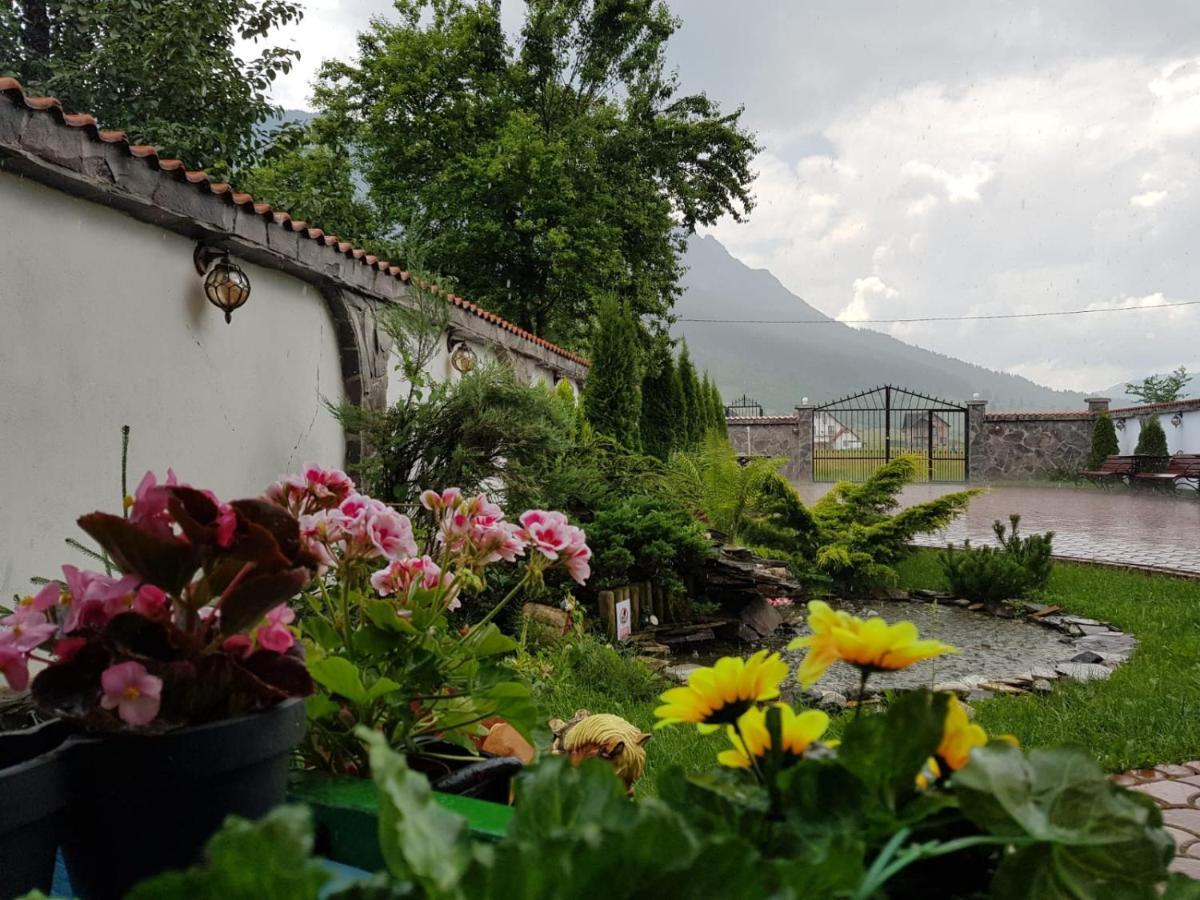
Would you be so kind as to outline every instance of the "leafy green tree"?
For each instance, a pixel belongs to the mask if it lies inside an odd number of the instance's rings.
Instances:
[[[678,368],[682,384],[685,411],[682,447],[688,449],[697,448],[703,440],[707,415],[705,411],[706,401],[701,392],[701,384],[691,359],[685,340],[679,354]]]
[[[647,362],[641,389],[641,432],[643,451],[662,460],[667,459],[674,448],[677,412],[673,390],[678,378],[670,348],[665,341],[658,341],[654,346]]]
[[[1135,455],[1152,457],[1165,458],[1169,456],[1169,452],[1166,435],[1157,416],[1149,416],[1142,422],[1138,440],[1135,449]],[[1163,462],[1149,464],[1149,469],[1160,469],[1164,467]]]
[[[1128,383],[1125,387],[1126,393],[1144,403],[1172,402],[1186,396],[1184,389],[1193,377],[1181,366],[1167,375],[1152,375],[1144,379],[1141,384]]]
[[[268,91],[277,75],[288,72],[298,53],[292,49],[270,45],[269,39],[278,28],[301,19],[302,5],[292,0],[20,0],[0,4],[0,73],[14,76],[32,91],[58,96],[69,110],[93,113],[105,127],[124,129],[134,141],[155,144],[163,154],[180,158],[190,167],[225,172],[250,162],[265,141],[262,125],[280,111],[269,102]],[[255,52],[247,59],[239,43],[254,42]]]
[[[371,199],[384,223],[404,223],[418,218],[428,226],[432,267],[454,274],[463,293],[526,328],[561,343],[586,347],[593,327],[596,297],[614,291],[637,317],[662,318],[675,299],[685,241],[695,227],[728,216],[738,221],[752,208],[750,162],[758,148],[740,122],[741,108],[727,114],[703,94],[684,94],[666,64],[666,44],[678,26],[663,0],[529,0],[517,40],[507,40],[493,0],[397,0],[395,21],[376,20],[359,36],[356,62],[327,64],[314,96],[321,112],[349,110],[357,127],[352,138]]]
[[[641,388],[638,354],[638,329],[625,305],[615,297],[609,295],[600,301],[597,333],[593,342],[592,364],[583,393],[583,413],[596,432],[613,438],[631,450],[640,450]]]
[[[1103,413],[1097,419],[1093,429],[1092,442],[1087,464],[1088,470],[1095,470],[1099,468],[1107,457],[1119,453],[1119,445],[1113,420],[1109,414]]]

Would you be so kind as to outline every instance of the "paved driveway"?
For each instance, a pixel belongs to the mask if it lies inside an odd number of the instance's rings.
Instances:
[[[941,534],[919,539],[920,543],[936,546],[969,538],[973,544],[995,542],[991,524],[998,518],[1006,522],[1010,513],[1020,513],[1022,533],[1055,531],[1054,552],[1061,557],[1171,569],[1200,574],[1200,500],[1193,491],[1181,491],[1175,497],[1148,490],[1113,490],[1049,485],[1027,486],[996,486],[972,501],[967,513]],[[912,485],[904,491],[901,501],[909,505],[960,489],[960,485]],[[827,484],[798,484],[798,490],[807,503],[813,501],[830,489]]]

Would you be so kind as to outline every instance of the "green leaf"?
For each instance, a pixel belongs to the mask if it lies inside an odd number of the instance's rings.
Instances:
[[[954,775],[953,786],[964,815],[988,832],[1011,839],[1019,848],[1004,859],[992,886],[998,898],[1034,897],[1153,898],[1167,875],[1166,866],[1175,851],[1173,841],[1161,827],[1161,815],[1150,800],[1113,785],[1084,751],[1072,748],[1031,751],[1027,757],[1016,748],[998,742],[974,752],[970,764]]]
[[[338,714],[341,707],[326,694],[318,693],[305,698],[306,717],[310,721],[315,721]]]
[[[471,645],[473,654],[478,657],[485,657],[504,654],[515,651],[519,645],[514,639],[502,633],[495,623],[490,623],[472,634]]]
[[[344,642],[334,627],[327,621],[314,615],[305,618],[302,623],[303,632],[311,638],[318,646],[327,651],[341,648]]]
[[[382,600],[368,600],[365,605],[365,609],[368,619],[377,626],[388,631],[412,634],[414,630],[412,624],[406,619],[397,614],[397,607],[393,603]]]
[[[312,857],[312,829],[309,809],[301,806],[285,806],[276,809],[256,823],[232,816],[206,846],[206,864],[183,872],[170,872],[140,883],[126,896],[131,900],[316,900],[329,875],[323,866]]]
[[[527,685],[514,681],[504,681],[492,685],[486,689],[472,694],[475,704],[482,712],[486,711],[505,720],[527,738],[542,721],[541,711]]]
[[[309,662],[309,671],[315,681],[331,693],[341,696],[356,704],[363,703],[367,698],[367,693],[362,681],[359,670],[349,661],[340,657],[326,657]]]
[[[383,735],[360,726],[355,732],[368,747],[372,774],[379,793],[379,829],[380,849],[388,870],[397,880],[413,880],[431,896],[450,898],[463,896],[461,880],[474,859],[466,820],[448,811],[434,801],[431,788],[425,777],[410,770],[403,757],[389,748]]]
[[[257,624],[269,610],[291,599],[302,589],[309,579],[309,571],[301,566],[290,570],[249,576],[222,594],[219,605],[221,631],[224,636],[241,633]]]
[[[381,677],[372,684],[366,693],[365,701],[371,702],[389,694],[400,690],[402,686],[393,680],[386,677]]]
[[[905,692],[893,701],[884,715],[864,715],[852,721],[846,728],[838,754],[840,763],[865,784],[875,788],[894,809],[894,800],[916,793],[915,778],[929,758],[933,756],[943,733],[948,697],[925,690]]]

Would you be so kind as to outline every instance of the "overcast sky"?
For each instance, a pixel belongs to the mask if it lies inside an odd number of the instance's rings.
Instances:
[[[988,1],[811,3],[794,0],[674,0],[669,5],[684,22],[670,50],[686,90],[704,91],[730,108],[740,103],[765,149],[756,162],[758,206],[747,224],[721,223],[711,230],[740,260],[769,270],[816,308],[849,319],[1041,311],[1200,300],[1200,6],[1193,2],[1062,0],[1047,4]],[[904,340],[1059,387],[1088,391],[1183,363],[1200,370],[1200,306],[1177,309],[1010,322],[876,326]],[[307,108],[308,85],[322,57],[353,55],[355,32],[373,15],[388,15],[389,0],[307,0],[308,16],[287,36],[305,55],[300,65],[277,89],[276,99],[287,107]],[[510,28],[520,20],[518,0],[506,0],[504,14]],[[730,309],[752,318],[752,302],[742,297]]]

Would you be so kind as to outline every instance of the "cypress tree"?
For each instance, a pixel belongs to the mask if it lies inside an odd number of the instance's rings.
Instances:
[[[1150,416],[1142,423],[1138,441],[1135,450],[1135,455],[1144,455],[1154,457],[1168,457],[1169,453],[1166,436],[1157,416]],[[1149,466],[1149,471],[1160,470],[1165,467],[1165,463],[1159,462]]]
[[[712,413],[715,430],[723,436],[727,436],[727,430],[724,404],[718,387],[714,379],[710,384]]]
[[[1094,425],[1090,452],[1087,465],[1088,470],[1095,470],[1099,468],[1107,457],[1119,453],[1119,444],[1114,424],[1111,417],[1108,413],[1103,413],[1097,419]]]
[[[677,418],[676,399],[672,393],[676,385],[681,389],[671,352],[664,340],[654,346],[643,377],[641,393],[641,427],[642,447],[644,452],[664,460],[668,457],[674,447]]]
[[[682,344],[678,363],[686,405],[686,413],[683,446],[688,449],[698,447],[703,437],[705,420],[704,401],[701,396],[701,384],[691,359],[686,342]]]
[[[688,449],[688,423],[689,415],[683,375],[678,364],[673,360],[671,365],[669,386],[670,394],[670,447],[672,451]]]
[[[599,302],[598,327],[592,346],[592,365],[584,388],[583,401],[584,416],[596,432],[610,436],[631,450],[640,450],[641,387],[638,360],[637,328],[628,310],[613,297],[606,297]]]

